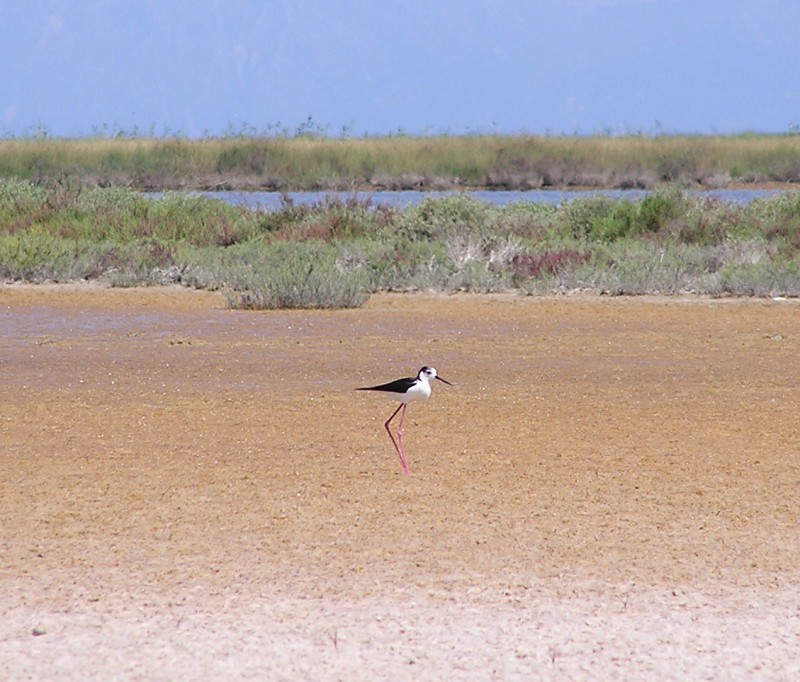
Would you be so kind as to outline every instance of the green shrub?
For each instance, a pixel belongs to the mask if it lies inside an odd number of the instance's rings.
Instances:
[[[717,276],[709,285],[709,293],[716,295],[725,295],[767,297],[784,296],[796,297],[800,296],[800,261],[789,261],[783,262],[764,259],[756,262],[731,262],[722,267]]]
[[[672,191],[656,192],[645,197],[639,202],[636,220],[638,227],[637,233],[654,233],[658,232],[669,226],[670,222],[679,217],[686,209],[686,202],[683,193]]]
[[[779,243],[782,251],[787,255],[791,256],[800,252],[800,192],[789,192],[754,202],[748,207],[748,213],[752,222],[758,226],[760,233],[770,241]]]
[[[418,205],[406,208],[398,220],[398,226],[407,237],[413,240],[441,240],[454,235],[485,236],[499,209],[464,194],[427,198]]]
[[[222,275],[216,283],[218,287],[226,289],[229,305],[234,308],[257,309],[296,308],[341,308],[360,307],[370,296],[366,288],[366,275],[357,268],[343,268],[336,262],[336,249],[322,243],[278,243],[263,248],[254,243],[239,251],[245,258],[228,261],[234,266],[221,270]]]
[[[560,229],[558,218],[561,209],[557,206],[543,203],[525,202],[516,202],[506,206],[493,217],[492,224],[494,232],[501,232],[533,241],[548,242],[555,240],[560,242],[568,235]]]
[[[591,240],[602,242],[611,242],[636,236],[640,233],[640,226],[637,219],[638,207],[632,202],[626,200],[613,203],[609,211],[597,218],[590,228],[589,236]]]
[[[36,230],[0,236],[0,280],[36,282],[53,281],[68,281],[96,276],[101,270],[105,249],[103,245],[60,238]]]
[[[597,224],[611,216],[614,210],[615,202],[611,198],[599,195],[576,199],[563,206],[559,212],[559,220],[567,229],[569,233],[575,240],[582,241],[589,238]]]
[[[12,179],[0,179],[0,232],[9,231],[10,223],[20,218],[31,218],[39,213],[46,207],[48,195],[44,188],[38,187],[27,181],[10,178]]]
[[[158,239],[170,241],[184,241],[199,246],[228,246],[251,238],[255,233],[257,224],[250,212],[227,204],[219,200],[185,193],[169,193],[164,196],[154,200],[148,212],[148,220],[144,224],[150,236]]]

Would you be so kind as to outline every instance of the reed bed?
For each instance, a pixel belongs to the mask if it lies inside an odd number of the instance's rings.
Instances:
[[[486,188],[525,189],[544,187],[636,187],[652,189],[667,183],[719,187],[737,183],[800,183],[800,134],[777,135],[577,137],[475,135],[471,136],[406,137],[401,135],[375,138],[343,139],[302,134],[295,136],[242,136],[203,139],[130,137],[67,139],[38,138],[0,140],[0,177],[35,180],[68,178],[86,185],[118,185],[145,190],[184,189],[265,189],[292,190],[378,188],[403,189]]]
[[[729,204],[671,187],[654,192],[637,201],[612,199],[599,195],[556,206],[522,203],[499,207],[462,195],[431,199],[405,210],[374,206],[368,201],[325,200],[311,206],[286,205],[273,212],[256,211],[179,191],[150,199],[131,189],[90,187],[65,181],[36,183],[20,179],[0,181],[0,280],[25,282],[99,280],[118,286],[173,283],[224,292],[233,308],[328,308],[360,306],[374,291],[518,291],[533,295],[581,290],[604,294],[702,294],[714,296],[800,296],[800,192],[788,192],[745,205]]]

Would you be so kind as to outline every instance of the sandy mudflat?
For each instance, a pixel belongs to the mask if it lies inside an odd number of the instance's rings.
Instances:
[[[800,680],[800,304],[796,301],[623,298],[379,295],[360,310],[321,312],[239,312],[226,310],[220,296],[173,288],[121,290],[84,286],[0,287],[0,680],[143,679],[397,680],[488,679],[609,680]],[[405,477],[382,425],[396,405],[382,397],[352,389],[414,373],[423,364],[433,364],[455,387],[438,384],[429,403],[410,406],[405,435],[412,475]]]

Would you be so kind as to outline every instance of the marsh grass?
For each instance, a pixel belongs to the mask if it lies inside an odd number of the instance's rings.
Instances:
[[[401,189],[476,187],[522,189],[560,186],[650,188],[665,184],[722,186],[735,182],[800,182],[800,134],[701,136],[596,135],[587,137],[474,135],[464,136],[408,137],[400,135],[354,139],[331,138],[303,132],[294,136],[261,136],[242,134],[229,137],[193,140],[177,137],[156,139],[133,136],[68,140],[48,138],[0,140],[0,177],[35,180],[75,177],[84,185],[122,185],[144,190],[187,189],[352,189],[358,187]]]
[[[556,207],[522,203],[498,207],[461,195],[436,198],[402,210],[378,208],[368,202],[328,200],[309,206],[287,206],[270,213],[232,207],[220,201],[185,193],[169,193],[153,199],[122,188],[89,188],[68,181],[38,183],[0,180],[0,279],[35,282],[99,278],[117,286],[172,283],[224,292],[232,308],[328,308],[360,306],[373,291],[499,291],[513,288],[530,294],[583,290],[613,295],[697,293],[712,295],[800,296],[800,193],[786,193],[742,206],[694,196],[672,187],[635,201],[590,197]]]

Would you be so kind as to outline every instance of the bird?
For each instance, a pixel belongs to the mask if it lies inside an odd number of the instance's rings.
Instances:
[[[374,386],[358,388],[357,390],[382,392],[390,397],[400,400],[400,404],[385,423],[384,426],[400,458],[404,475],[410,474],[403,442],[403,425],[408,403],[418,400],[427,400],[431,395],[432,391],[431,382],[435,379],[453,387],[453,384],[439,376],[435,368],[424,365],[418,372],[416,377],[398,379],[387,383]],[[397,432],[397,442],[392,434],[390,425],[397,413],[401,411],[400,422]]]

